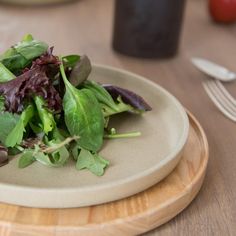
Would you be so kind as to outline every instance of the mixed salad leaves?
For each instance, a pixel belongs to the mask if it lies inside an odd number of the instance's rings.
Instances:
[[[92,69],[88,56],[72,55],[58,57],[53,54],[53,47],[50,47],[45,43],[35,39],[30,35],[26,35],[21,41],[0,55],[0,166],[7,164],[9,156],[18,154],[18,166],[23,169],[36,161],[50,167],[62,167],[70,157],[74,159],[77,170],[86,169],[99,176],[103,175],[105,168],[109,165],[109,161],[103,158],[98,152],[102,147],[104,138],[122,138],[140,136],[139,132],[120,134],[116,132],[115,128],[109,128],[109,119],[114,115],[123,112],[131,112],[137,115],[152,109],[139,95],[126,89],[111,85],[104,85],[87,79]]]

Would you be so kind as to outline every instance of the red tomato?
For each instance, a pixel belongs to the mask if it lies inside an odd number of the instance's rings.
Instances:
[[[209,8],[211,15],[214,20],[218,22],[229,23],[236,21],[236,0],[209,0]]]

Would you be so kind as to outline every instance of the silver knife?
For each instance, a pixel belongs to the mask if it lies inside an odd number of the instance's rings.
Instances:
[[[236,79],[236,73],[233,72],[224,67],[210,61],[205,59],[195,57],[191,59],[192,63],[201,71],[209,76],[210,76],[216,79],[226,82],[228,82]]]

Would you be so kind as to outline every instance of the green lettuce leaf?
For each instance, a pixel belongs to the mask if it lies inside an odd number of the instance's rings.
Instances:
[[[96,98],[90,90],[86,89],[77,89],[67,80],[64,69],[63,64],[61,64],[60,68],[62,76],[66,89],[65,94],[63,98],[63,105],[65,122],[69,132],[70,132],[71,136],[78,136],[81,138],[77,141],[81,147],[95,152],[99,150],[103,144],[104,124],[104,120],[102,112],[101,107]]]
[[[23,138],[23,135],[25,131],[25,128],[28,123],[33,116],[34,112],[33,106],[29,105],[22,113],[21,115],[9,113],[10,112],[4,112],[0,114],[0,126],[5,128],[0,129],[0,141],[7,147],[13,147],[17,144],[20,144]]]
[[[105,168],[109,165],[109,161],[104,159],[104,158],[97,154],[98,153],[93,154],[89,151],[84,149],[81,149],[77,160],[76,167],[79,170],[83,169],[87,169],[90,171],[94,174],[98,176],[102,176],[104,174]]]

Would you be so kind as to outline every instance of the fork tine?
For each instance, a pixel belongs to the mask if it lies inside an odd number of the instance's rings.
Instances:
[[[233,104],[235,105],[236,108],[236,101],[233,97],[226,89],[222,84],[220,81],[215,81],[216,84],[221,90],[224,94],[232,103]]]
[[[215,93],[217,100],[219,100],[220,104],[221,102],[223,106],[232,113],[234,113],[236,117],[236,104],[235,100],[229,93],[225,88],[219,81],[211,80],[212,81],[208,81],[207,83],[210,87],[213,92]]]
[[[212,101],[221,112],[227,117],[233,121],[236,122],[236,116],[230,112],[226,109],[225,108],[224,104],[217,99],[217,95],[213,89],[212,91],[211,85],[210,87],[208,83],[204,82],[203,85],[204,88],[206,92]]]

